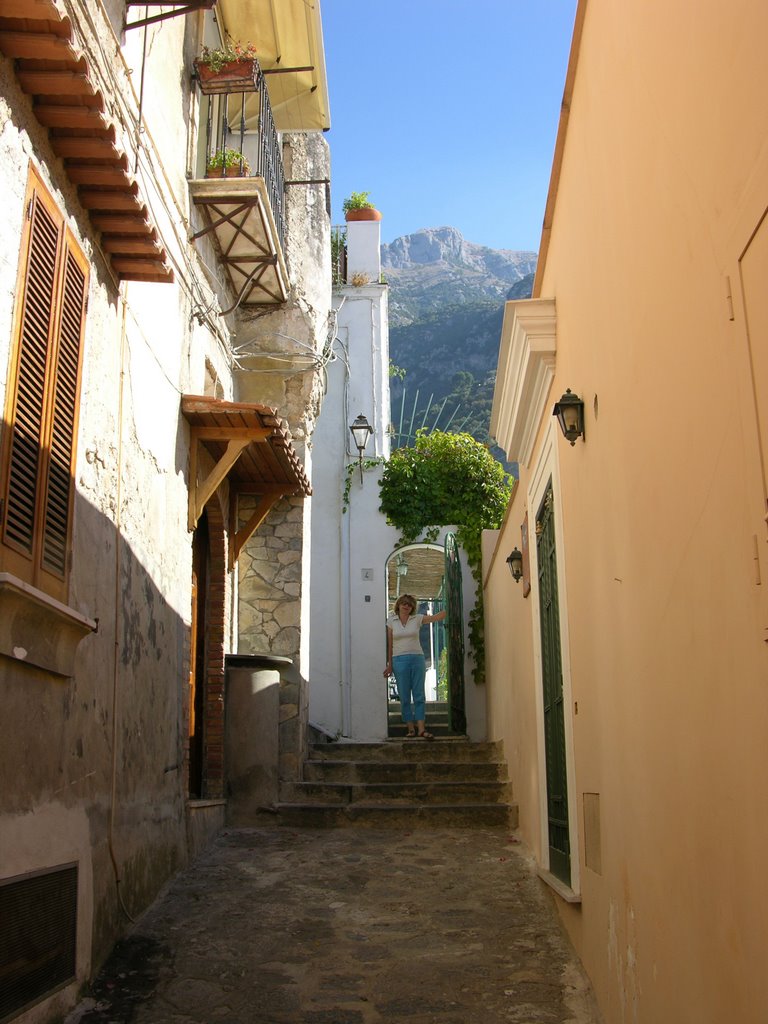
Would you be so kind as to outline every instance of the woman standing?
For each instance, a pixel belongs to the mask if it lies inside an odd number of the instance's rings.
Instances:
[[[426,665],[419,638],[421,625],[446,619],[446,612],[442,611],[434,615],[416,614],[416,602],[413,596],[404,594],[396,601],[393,614],[387,619],[387,665],[383,676],[395,675],[403,720],[406,725],[408,738],[434,739],[433,735],[425,730],[425,687]]]

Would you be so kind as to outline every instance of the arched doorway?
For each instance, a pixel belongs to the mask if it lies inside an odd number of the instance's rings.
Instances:
[[[398,596],[407,593],[416,598],[419,613],[433,614],[448,607],[449,601],[446,555],[443,545],[434,543],[418,543],[399,548],[388,557],[386,564],[387,614],[391,614]],[[449,682],[450,660],[448,654],[448,631],[443,621],[423,626],[420,639],[427,665],[426,687],[428,728],[437,735],[448,735],[456,732],[456,716],[452,713],[451,686]],[[394,678],[387,679],[388,736],[397,737],[404,734],[405,727],[401,720],[400,709]],[[457,604],[455,590],[450,601],[454,615],[462,619],[460,589]],[[463,709],[463,689],[461,699]]]

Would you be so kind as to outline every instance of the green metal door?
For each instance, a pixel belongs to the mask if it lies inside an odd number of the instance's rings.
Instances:
[[[557,877],[570,885],[570,842],[568,817],[567,771],[561,652],[552,484],[551,479],[536,518],[536,536],[540,613],[547,799],[550,870]]]
[[[448,533],[445,539],[445,584],[447,624],[448,697],[451,730],[455,733],[464,734],[466,730],[464,667],[464,642],[461,568],[457,543],[454,534]]]

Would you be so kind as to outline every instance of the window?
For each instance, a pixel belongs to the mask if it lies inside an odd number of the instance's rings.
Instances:
[[[82,349],[88,280],[88,266],[58,210],[35,173],[31,170],[26,201],[26,215],[17,288],[17,304],[0,468],[0,568],[65,602],[71,530],[75,444]]]

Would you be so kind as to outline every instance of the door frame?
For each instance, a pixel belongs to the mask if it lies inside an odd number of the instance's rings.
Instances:
[[[536,538],[536,514],[544,498],[550,478],[553,492],[553,511],[557,565],[561,660],[566,751],[566,772],[568,791],[568,822],[571,853],[571,887],[550,875],[546,761],[543,700],[543,683],[539,592],[537,584],[530,593],[533,601],[531,612],[536,700],[536,714],[540,835],[540,865],[549,881],[568,898],[567,893],[579,898],[581,891],[580,882],[581,840],[578,824],[578,802],[574,750],[573,700],[570,655],[569,624],[566,584],[565,550],[558,453],[558,430],[556,421],[553,417],[546,430],[538,458],[532,469],[526,496],[528,511],[528,546],[531,563],[531,581],[537,580],[539,571]]]

